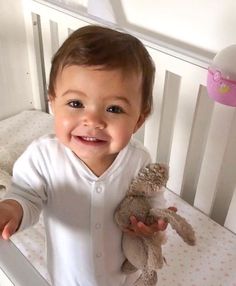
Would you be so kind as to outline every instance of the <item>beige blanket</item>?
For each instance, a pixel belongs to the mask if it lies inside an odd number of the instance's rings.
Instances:
[[[40,111],[34,110],[27,110],[9,118],[0,121],[0,189],[6,189],[10,183],[12,172],[13,165],[16,160],[33,140],[45,134],[53,132],[53,120],[52,115]]]

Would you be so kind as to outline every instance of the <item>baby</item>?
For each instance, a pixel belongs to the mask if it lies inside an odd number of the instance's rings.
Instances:
[[[140,128],[151,111],[152,105],[152,93],[155,69],[151,58],[142,43],[131,35],[98,26],[87,26],[73,32],[56,53],[53,58],[50,76],[48,95],[55,122],[55,134],[47,135],[33,142],[15,163],[11,187],[7,195],[0,204],[0,228],[3,239],[8,239],[11,235],[32,225],[38,221],[39,215],[43,211],[46,232],[47,254],[47,263],[52,285],[59,286],[106,286],[131,285],[125,274],[121,273],[120,266],[124,258],[121,248],[121,232],[113,220],[114,211],[124,196],[132,180],[144,166],[151,162],[150,156],[144,147],[131,136]],[[131,216],[131,227],[125,231],[133,235],[152,236],[154,232],[165,229],[167,224],[161,219],[148,226]]]

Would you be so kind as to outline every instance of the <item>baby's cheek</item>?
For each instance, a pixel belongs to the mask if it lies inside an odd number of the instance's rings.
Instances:
[[[68,118],[60,118],[56,119],[55,124],[55,131],[58,138],[64,141],[69,135],[70,133],[70,120],[66,119]]]
[[[132,132],[127,132],[123,131],[125,132],[120,132],[116,134],[116,136],[115,140],[112,141],[115,142],[116,142],[117,148],[121,150],[122,149],[128,144],[132,136]]]
[[[71,119],[67,117],[62,117],[58,123],[59,127],[60,128],[64,130],[65,131],[69,130],[69,129],[71,125]]]

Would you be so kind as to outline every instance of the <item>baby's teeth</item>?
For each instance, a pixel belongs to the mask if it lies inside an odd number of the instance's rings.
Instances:
[[[98,140],[94,137],[83,137],[84,140],[89,141],[95,141]]]

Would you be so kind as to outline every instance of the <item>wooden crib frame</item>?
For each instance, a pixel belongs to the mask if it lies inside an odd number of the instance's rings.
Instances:
[[[209,60],[189,51],[184,51],[177,47],[166,47],[156,39],[151,39],[142,34],[132,33],[142,40],[155,61],[157,70],[154,91],[154,109],[144,128],[137,135],[150,151],[154,161],[165,162],[170,166],[170,177],[167,187],[188,202],[209,216],[222,225],[236,232],[236,223],[234,219],[236,207],[236,193],[235,188],[236,180],[235,155],[236,157],[235,144],[236,124],[235,109],[215,103],[207,97],[206,84],[207,71]],[[84,15],[72,13],[61,8],[53,6],[42,0],[33,1],[25,0],[25,14],[30,70],[34,107],[43,110],[47,110],[47,82],[49,75],[51,58],[53,54],[71,31],[88,24],[96,24],[105,25],[115,28],[112,24]]]
[[[145,45],[156,63],[156,79],[154,89],[154,111],[143,127],[136,136],[141,140],[150,151],[153,161],[164,162],[170,166],[170,177],[167,188],[223,226],[236,233],[236,222],[234,218],[236,211],[236,170],[235,166],[236,120],[234,108],[224,106],[214,102],[207,96],[206,85],[207,70],[210,60],[175,46],[168,46],[155,39],[131,31],[127,31],[138,37]],[[26,30],[29,67],[29,72],[32,108],[48,111],[47,98],[47,88],[51,58],[59,46],[72,31],[87,24],[98,24],[116,28],[115,26],[85,14],[75,14],[41,0],[24,0],[24,14]],[[11,243],[7,245],[0,242],[1,253],[6,250],[6,256],[13,252],[18,255]],[[15,285],[26,285],[28,278],[22,280],[20,270],[10,274],[16,277],[16,281],[22,281]],[[46,285],[46,281],[42,281],[32,270],[34,285]],[[29,265],[22,257],[20,264],[28,270]],[[9,261],[5,261],[0,267],[4,267],[5,264],[9,265]]]

